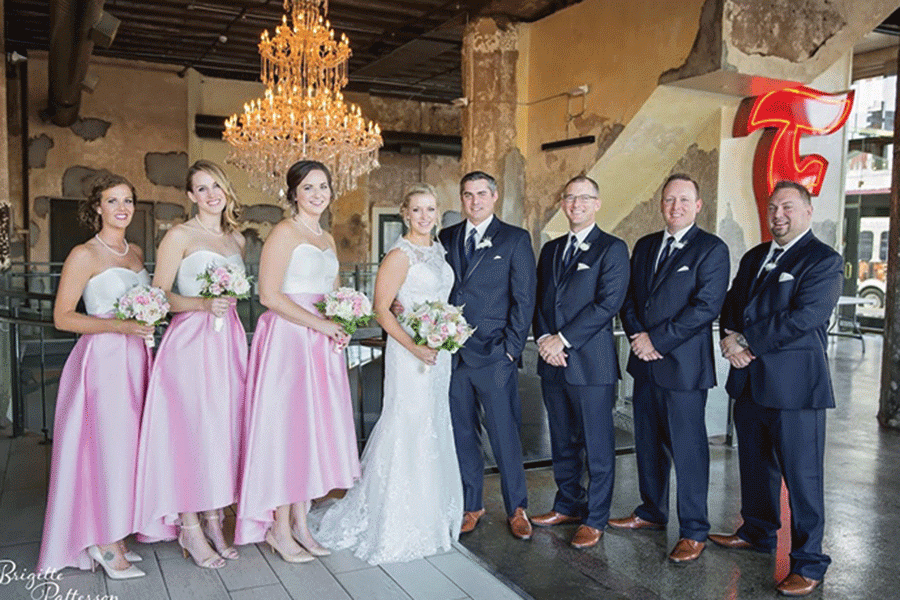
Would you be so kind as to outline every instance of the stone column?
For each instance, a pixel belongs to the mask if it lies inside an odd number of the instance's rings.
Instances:
[[[469,102],[462,115],[462,174],[479,169],[497,178],[500,198],[495,212],[505,221],[522,226],[524,215],[524,190],[525,184],[524,159],[516,144],[516,106],[517,100],[516,65],[518,58],[518,34],[515,25],[500,26],[493,18],[480,18],[467,24],[463,39],[462,56],[463,90]]]
[[[885,322],[880,403],[878,419],[883,426],[900,430],[900,294],[898,290],[900,286],[900,113],[900,95],[898,95],[895,111],[890,218],[888,261],[886,277]],[[897,78],[897,92],[900,93],[900,78]],[[900,66],[900,51],[898,51],[898,66]]]

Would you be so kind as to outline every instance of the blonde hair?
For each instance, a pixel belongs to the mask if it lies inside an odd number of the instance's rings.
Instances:
[[[221,226],[223,231],[230,232],[238,228],[238,218],[241,212],[240,202],[230,182],[222,169],[217,164],[207,160],[198,160],[189,168],[186,179],[186,190],[193,192],[193,176],[201,171],[208,174],[219,186],[225,194],[226,205],[221,215]]]
[[[407,187],[399,209],[400,214],[403,215],[408,211],[411,199],[415,195],[425,194],[430,195],[435,198],[436,204],[439,204],[435,188],[430,184],[422,182],[418,182],[412,184]]]

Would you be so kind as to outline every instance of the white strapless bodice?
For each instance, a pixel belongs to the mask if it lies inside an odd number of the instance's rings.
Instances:
[[[83,297],[87,313],[91,315],[101,315],[113,312],[115,303],[123,294],[133,287],[140,285],[150,285],[150,279],[149,274],[145,268],[138,272],[122,267],[111,267],[99,273],[88,280],[83,292]]]
[[[300,243],[292,252],[290,261],[286,270],[281,290],[285,293],[307,293],[324,294],[333,290],[339,267],[339,263],[334,251],[329,248],[322,250],[310,244]]]
[[[244,269],[244,263],[240,255],[236,254],[226,257],[216,252],[208,250],[196,250],[181,260],[176,278],[177,291],[181,296],[195,297],[199,296],[204,283],[196,278],[211,265],[217,265],[227,263],[231,263]]]

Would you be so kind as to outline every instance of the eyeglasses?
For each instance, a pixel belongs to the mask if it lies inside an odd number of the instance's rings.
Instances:
[[[565,194],[562,198],[565,203],[569,204],[573,204],[577,203],[582,204],[586,204],[590,202],[598,199],[598,196],[593,196],[585,194],[579,195]]]

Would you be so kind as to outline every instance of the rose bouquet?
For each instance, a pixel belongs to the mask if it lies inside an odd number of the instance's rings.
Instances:
[[[427,345],[432,349],[445,350],[454,353],[462,346],[475,330],[465,319],[461,308],[442,301],[430,301],[414,305],[411,311],[400,316],[399,320],[410,327],[414,334],[414,342],[419,345]]]
[[[228,263],[221,264],[211,264],[201,273],[197,275],[197,280],[204,282],[200,291],[200,296],[204,298],[231,297],[242,299],[248,298],[250,294],[252,278],[245,273],[243,267]],[[215,331],[221,331],[224,323],[223,318],[216,316],[214,322]]]
[[[147,325],[155,326],[162,322],[169,311],[170,307],[165,294],[161,288],[141,285],[130,289],[115,302],[115,316],[120,320],[133,319]],[[144,339],[148,348],[153,348],[155,343],[152,337]]]
[[[323,299],[315,304],[316,308],[327,318],[341,325],[347,334],[352,335],[359,327],[367,325],[374,316],[371,301],[362,293],[347,287],[342,287],[326,294]],[[342,349],[338,347],[338,352]]]

